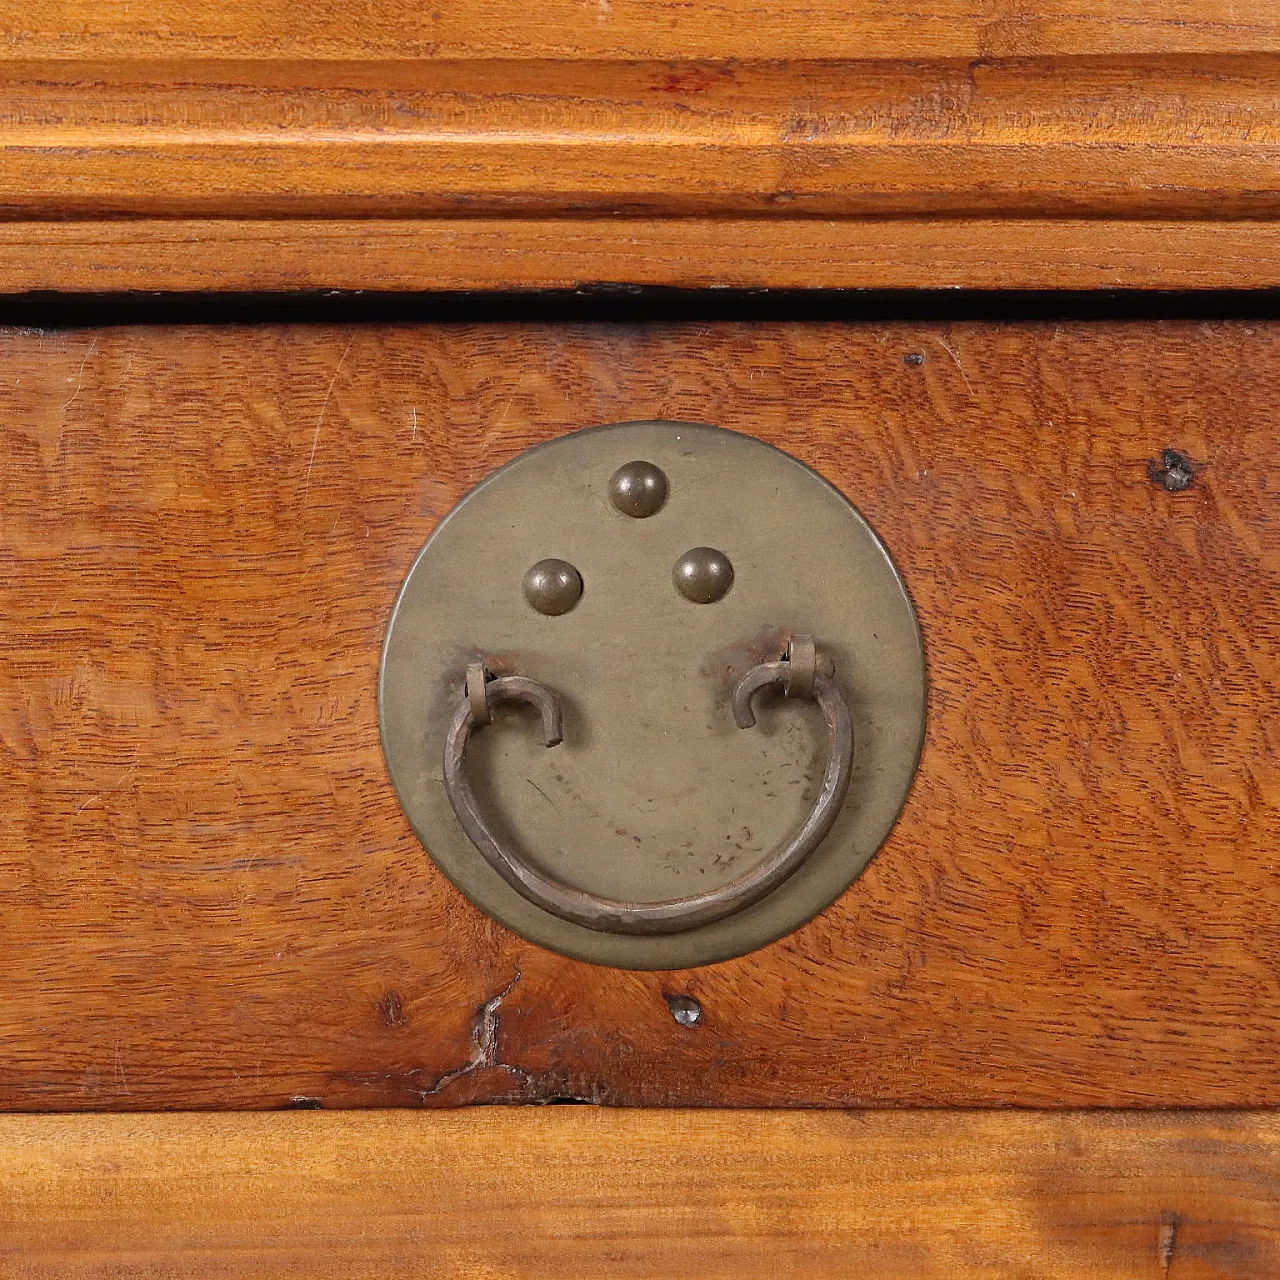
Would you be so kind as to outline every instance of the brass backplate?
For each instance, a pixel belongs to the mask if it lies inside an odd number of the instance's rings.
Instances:
[[[908,594],[884,546],[847,498],[796,458],[752,438],[706,425],[653,421],[595,427],[531,449],[480,482],[442,521],[415,560],[393,611],[383,654],[379,699],[383,747],[391,776],[414,831],[443,873],[480,909],[531,941],[590,962],[635,969],[676,969],[731,958],[787,934],[826,907],[854,881],[885,839],[905,801],[921,750],[926,708],[925,665],[919,632]],[[811,703],[762,698],[756,729],[737,729],[728,704],[734,683],[753,663],[778,657],[790,633],[810,633],[832,660],[854,724],[854,768],[849,794],[835,827],[802,868],[768,897],[728,918],[672,936],[650,937],[607,934],[562,920],[525,900],[479,857],[449,806],[442,779],[443,744],[470,664],[486,658],[496,670],[530,676],[557,690],[565,705],[564,742],[546,749],[531,714],[504,711],[474,738],[466,764],[476,792],[502,833],[545,873],[590,892],[630,901],[665,901],[730,882],[782,843],[804,818],[822,776],[827,742],[821,714]],[[684,552],[707,546],[725,554],[733,566],[733,587],[714,603],[694,603],[675,588],[672,569]],[[639,459],[658,466],[669,482],[665,505],[645,519],[621,513],[610,500],[609,483],[617,468]],[[552,617],[530,606],[521,588],[527,569],[545,559],[565,560],[581,573],[583,592],[575,607]]]

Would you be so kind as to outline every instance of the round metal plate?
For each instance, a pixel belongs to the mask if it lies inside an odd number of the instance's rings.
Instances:
[[[383,748],[394,785],[414,830],[440,869],[477,907],[531,941],[587,961],[628,968],[682,968],[742,955],[792,930],[826,907],[857,877],[887,835],[905,801],[919,756],[925,717],[925,669],[919,633],[908,595],[883,545],[848,500],[807,466],[761,441],[706,425],[638,421],[590,429],[529,450],[478,484],[442,521],[420,553],[396,602],[384,648],[379,697]],[[756,728],[736,729],[728,703],[733,684],[754,663],[779,656],[790,632],[810,632],[833,663],[855,724],[854,769],[848,798],[834,829],[801,869],[766,899],[716,924],[662,937],[612,935],[566,922],[526,901],[480,858],[451,810],[442,781],[443,743],[470,661],[535,678],[560,693],[565,705],[564,742],[545,749],[533,716],[503,710],[473,739],[466,766],[487,814],[532,863],[572,886],[636,902],[671,899],[728,883],[784,841],[804,818],[825,765],[826,733],[819,709],[806,702],[760,699]],[[714,603],[691,602],[672,582],[677,559],[695,547],[720,550],[733,565],[732,587]],[[610,499],[610,480],[622,465],[639,459],[658,466],[669,482],[666,502],[643,519],[621,512]],[[538,613],[523,593],[526,571],[548,558],[566,561],[582,576],[581,598],[561,615]]]

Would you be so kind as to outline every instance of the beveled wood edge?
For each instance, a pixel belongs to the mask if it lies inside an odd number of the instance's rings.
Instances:
[[[418,1112],[0,1115],[0,1259],[23,1277],[134,1276],[343,1277],[476,1276],[796,1276],[1153,1278],[1209,1276],[1267,1277],[1280,1273],[1280,1114],[1275,1112],[637,1111],[560,1107]]]
[[[697,288],[794,289],[1259,289],[1280,286],[1280,221],[1160,221],[972,219],[823,220],[732,219],[476,219],[260,221],[214,220],[0,223],[0,294],[48,291],[107,293],[125,291],[285,292],[315,290],[453,291],[552,290],[603,284]]]
[[[710,288],[1226,289],[1271,287],[1280,281],[1280,116],[1275,53],[1030,57],[1006,60],[673,62],[650,59],[365,60],[0,60],[0,217],[0,291],[554,290],[605,284]]]
[[[627,4],[573,0],[484,0],[429,6],[386,0],[374,9],[330,2],[301,6],[294,0],[158,0],[145,6],[121,5],[118,0],[78,0],[71,21],[65,0],[23,0],[4,38],[9,53],[56,59],[113,58],[329,59],[551,57],[568,60],[614,57],[750,59],[853,56],[867,58],[1006,57],[1029,53],[1118,53],[1280,50],[1280,19],[1271,0],[1147,0],[1101,5],[1094,0],[1058,0],[1051,6],[1029,7],[1014,0],[917,0],[909,6],[884,4],[881,0],[769,0],[720,0],[714,5],[693,5],[677,0],[635,0]]]
[[[1269,218],[1280,215],[1279,57],[1246,55],[1023,58],[1006,60],[715,62],[513,60],[340,63],[133,62],[89,63],[0,60],[0,211],[10,219],[478,217],[757,217]]]

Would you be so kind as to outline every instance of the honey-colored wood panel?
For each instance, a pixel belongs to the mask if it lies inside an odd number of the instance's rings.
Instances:
[[[1276,728],[1280,325],[1136,324],[422,326],[149,328],[0,334],[0,614],[0,973],[0,1107],[21,1109],[281,1106],[296,1097],[346,1107],[579,1097],[615,1103],[1272,1106],[1280,1102],[1280,754]],[[526,445],[590,423],[651,416],[711,421],[777,442],[844,488],[888,542],[917,604],[930,666],[930,719],[920,775],[898,828],[864,876],[829,912],[761,953],[695,972],[639,974],[596,969],[534,949],[487,922],[437,875],[400,815],[379,754],[374,690],[381,638],[398,584],[437,519],[465,489]],[[1158,475],[1165,448],[1183,454],[1191,485],[1170,493]],[[675,1023],[666,995],[700,1001],[697,1025]]]
[[[421,220],[311,221],[168,220],[0,224],[0,295],[26,292],[396,290],[537,290],[619,285],[804,289],[931,288],[1016,289],[1259,289],[1280,286],[1280,221],[950,220],[442,218]]]
[[[8,0],[3,13],[4,44],[12,55],[55,58],[167,57],[364,59],[525,57],[669,59],[1003,57],[1056,53],[1280,51],[1280,17],[1269,0],[1063,0],[1031,7],[1019,0],[920,0],[908,7],[886,0],[733,0],[693,5],[676,0],[545,0],[534,6],[511,0],[444,0],[425,6],[394,0],[314,0],[304,5],[285,0],[157,0],[144,7],[103,0]]]
[[[394,63],[0,63],[0,211],[11,218],[468,216],[527,213],[805,216],[1268,217],[1280,213],[1280,117],[1277,57],[1103,58],[1003,62],[699,64],[533,61]]]
[[[1075,1114],[636,1112],[562,1108],[516,1112],[488,1109],[424,1116],[407,1113],[0,1117],[0,1267],[16,1280],[151,1277],[383,1280],[503,1276],[515,1280],[561,1277],[776,1277],[980,1280],[1271,1280],[1280,1270],[1280,1121],[1273,1113]]]

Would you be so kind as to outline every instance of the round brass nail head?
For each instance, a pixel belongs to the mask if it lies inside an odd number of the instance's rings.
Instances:
[[[523,591],[526,601],[538,612],[551,617],[565,614],[578,603],[583,591],[583,580],[577,569],[567,561],[556,558],[547,558],[537,562],[526,572],[523,582]]]
[[[679,592],[687,599],[695,603],[706,604],[721,600],[731,587],[734,577],[733,565],[725,554],[710,547],[697,547],[686,552],[676,561],[673,571],[673,581]]]
[[[614,473],[609,484],[610,498],[615,508],[623,514],[635,518],[647,518],[658,512],[666,501],[668,490],[667,478],[662,470],[650,462],[637,460],[625,464]]]

